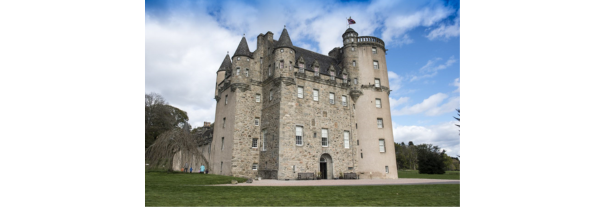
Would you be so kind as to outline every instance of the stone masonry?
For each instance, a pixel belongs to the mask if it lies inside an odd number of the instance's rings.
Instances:
[[[278,40],[274,40],[272,32],[257,35],[257,51],[250,52],[244,36],[232,57],[227,54],[217,73],[215,96],[217,103],[212,142],[209,151],[210,173],[250,178],[259,177],[267,179],[296,179],[299,173],[317,173],[323,169],[322,177],[329,179],[337,177],[342,173],[357,173],[361,179],[397,179],[389,99],[388,75],[386,65],[384,42],[378,38],[367,36],[361,37],[352,29],[347,29],[343,35],[343,46],[335,48],[326,56],[293,45],[285,27]]]

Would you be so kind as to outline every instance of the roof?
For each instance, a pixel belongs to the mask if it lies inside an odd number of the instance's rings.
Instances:
[[[224,59],[222,63],[217,72],[222,71],[226,71],[230,69],[232,63],[231,62],[231,58],[230,60],[229,54],[227,54]]]
[[[252,58],[253,58],[252,54],[250,51],[246,40],[243,36],[233,56],[246,56]]]
[[[291,40],[287,31],[286,28],[284,28],[276,45],[275,48],[287,47],[292,48],[293,46]]]
[[[305,70],[313,71],[312,65],[316,59],[319,64],[320,74],[330,75],[328,70],[331,65],[334,66],[337,78],[341,76],[342,70],[339,66],[337,60],[331,57],[298,47],[294,46],[292,47],[296,50],[295,61],[298,61],[302,55],[305,65]]]

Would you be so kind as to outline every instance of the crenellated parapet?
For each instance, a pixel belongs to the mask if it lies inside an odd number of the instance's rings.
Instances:
[[[370,45],[379,47],[386,51],[384,41],[379,38],[371,36],[359,36],[361,37],[357,37],[357,45]]]

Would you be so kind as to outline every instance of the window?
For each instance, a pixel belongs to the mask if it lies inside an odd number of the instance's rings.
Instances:
[[[290,53],[293,53],[292,49],[291,51],[290,49]]]
[[[316,66],[314,68],[314,76],[319,76],[319,68],[320,67]]]
[[[255,126],[259,126],[259,119],[257,116],[254,120],[254,124]]]
[[[335,99],[334,93],[330,93],[329,96],[329,98],[330,104],[334,104],[334,97]]]
[[[210,156],[211,150],[211,145],[208,145],[208,153]]]
[[[384,144],[384,139],[380,139],[379,142],[379,146],[380,152],[385,152],[385,144],[384,146],[385,142]]]
[[[280,68],[283,68],[284,66],[284,62],[282,61],[284,60],[280,61]],[[283,49],[282,50],[283,52]]]
[[[304,63],[299,63],[299,69],[304,69]]]
[[[335,79],[335,72],[334,71],[330,71],[330,79],[333,80]]]
[[[344,131],[344,148],[348,149],[349,147],[349,131]]]
[[[356,65],[356,63],[355,59],[352,63],[353,67],[357,66]]]
[[[270,96],[270,100],[272,100],[273,95],[273,91],[271,89],[270,91],[270,95],[269,93]]]
[[[225,104],[228,104],[228,95],[226,95],[225,98]]]
[[[256,94],[256,102],[260,102],[261,95],[260,94]]]
[[[373,61],[373,65],[374,69],[379,69],[378,61]]]
[[[322,147],[328,147],[328,129],[322,129]]]
[[[385,171],[388,175],[389,172],[389,170],[388,166],[385,166]]]
[[[357,145],[359,145],[359,140],[357,140]]]
[[[355,48],[354,47],[350,48],[353,50],[351,51],[355,51]]]
[[[380,88],[381,84],[380,86],[380,79],[375,79],[375,86],[376,88]]]
[[[296,126],[296,136],[295,134],[296,141],[296,145],[301,146],[303,145],[302,141],[303,131],[303,127],[301,126]]]
[[[257,148],[258,146],[258,138],[253,138],[252,143],[252,148]]]
[[[252,168],[252,170],[257,170],[258,166],[258,164],[257,163],[253,163]]]
[[[236,76],[239,76],[240,74],[240,70],[239,66],[236,70]]]
[[[248,61],[251,59],[247,58],[247,62]]]
[[[271,76],[272,75],[270,66],[269,64],[268,72],[268,76]]]
[[[343,106],[347,106],[347,97],[343,95],[342,98],[342,104]]]
[[[226,128],[225,127],[226,118],[223,118],[223,121],[222,128]]]
[[[263,62],[263,58],[261,56],[260,61],[261,65]]]
[[[354,84],[357,85],[358,83],[357,78],[354,78]]]
[[[383,119],[382,118],[378,118],[377,121],[378,128],[383,128]]]
[[[282,54],[284,50],[282,49],[280,49],[280,51]]]
[[[348,82],[348,78],[347,80],[348,77],[347,74],[343,74],[343,83],[347,83]]]
[[[318,89],[314,89],[313,92],[313,99],[314,101],[318,101],[319,92]]]
[[[247,67],[245,70],[245,76],[248,77],[249,77],[249,70]]]
[[[264,130],[263,130],[262,134],[263,138],[262,136],[263,142],[262,147],[262,151],[266,151],[266,138],[267,140],[266,133],[267,133],[266,129]]]
[[[377,54],[377,50],[376,47],[372,47],[372,54]]]
[[[376,98],[375,100],[376,106],[376,108],[381,108],[381,99]]]
[[[293,172],[296,172],[296,167],[297,166],[293,165]]]
[[[363,158],[363,153],[360,153],[362,160]]]
[[[298,98],[303,98],[303,92],[304,88],[301,86],[299,86],[298,89]]]
[[[240,57],[237,57],[238,62],[240,59]]]
[[[224,148],[224,137],[222,137],[221,142],[221,150],[225,149]]]

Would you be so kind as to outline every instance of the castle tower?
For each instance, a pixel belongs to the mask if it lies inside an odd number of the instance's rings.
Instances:
[[[217,98],[218,94],[219,84],[223,82],[225,78],[225,74],[227,70],[230,70],[231,66],[231,60],[228,53],[227,53],[221,65],[216,73],[217,73],[217,75],[215,87],[215,99]]]
[[[352,29],[348,28],[343,35],[343,67],[348,68],[354,83],[351,91],[351,95],[356,104],[355,115],[355,119],[357,127],[357,135],[359,143],[358,152],[358,172],[363,172],[359,178],[386,178],[397,179],[397,169],[395,157],[393,131],[391,117],[389,98],[390,93],[386,63],[384,42],[378,38],[369,36],[358,37],[356,32]]]
[[[273,50],[275,66],[275,71],[276,77],[288,77],[292,78],[294,73],[295,55],[297,51],[295,51],[288,33],[285,26],[280,36],[280,37]]]

